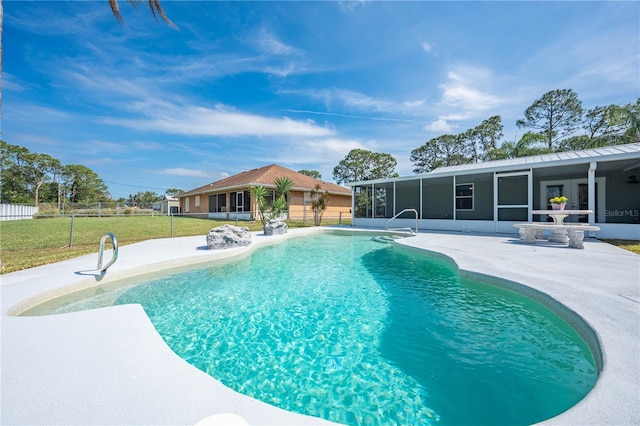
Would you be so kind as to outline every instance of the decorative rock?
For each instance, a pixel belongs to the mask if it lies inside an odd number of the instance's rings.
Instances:
[[[279,219],[272,219],[264,225],[264,235],[280,235],[284,234],[288,232],[288,227],[286,223]]]
[[[246,246],[251,244],[251,235],[248,227],[240,227],[226,224],[216,228],[212,228],[209,232],[206,238],[207,240],[207,245],[209,249],[225,249]]]

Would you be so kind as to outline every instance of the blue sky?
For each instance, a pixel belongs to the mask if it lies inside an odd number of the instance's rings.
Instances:
[[[551,89],[574,89],[586,108],[634,102],[640,95],[640,2],[388,2],[368,1],[346,2],[253,2],[161,1],[166,13],[179,29],[155,22],[145,0],[137,9],[120,0],[124,26],[114,18],[106,1],[41,2],[4,0],[2,103],[2,140],[57,158],[64,164],[81,164],[93,169],[107,184],[114,199],[145,190],[161,193],[168,188],[191,189],[242,171],[274,163],[296,170],[311,169],[321,172],[324,181],[332,181],[332,169],[354,147],[394,155],[399,175],[412,175],[410,152],[438,135],[463,132],[495,114],[502,116],[505,140],[519,139],[523,131],[514,125],[528,106]]]

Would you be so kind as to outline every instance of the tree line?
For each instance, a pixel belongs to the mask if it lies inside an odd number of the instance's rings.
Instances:
[[[47,154],[32,153],[26,148],[0,141],[0,203],[29,204],[50,203],[60,205],[72,203],[91,203],[115,201],[132,206],[148,205],[162,199],[162,195],[149,191],[139,192],[135,194],[130,194],[128,198],[123,197],[118,200],[112,200],[106,184],[94,171],[85,166],[76,164],[64,165],[57,159]],[[165,194],[172,195],[180,193],[181,189],[168,189]]]
[[[457,134],[446,134],[433,138],[411,152],[410,159],[414,166],[413,173],[425,173],[440,167],[527,156],[547,153],[571,151],[640,142],[640,98],[633,104],[600,106],[587,110],[583,109],[577,94],[570,89],[548,91],[525,110],[524,117],[516,122],[516,126],[527,130],[518,141],[501,141],[504,132],[501,116],[492,116],[473,128]],[[397,177],[395,170],[397,162],[391,154],[377,153],[355,148],[333,170],[334,181],[340,183]]]

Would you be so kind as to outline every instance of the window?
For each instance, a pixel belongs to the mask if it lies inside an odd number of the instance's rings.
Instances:
[[[209,212],[222,213],[226,212],[226,194],[218,194],[209,196]]]
[[[200,195],[196,195],[195,197],[194,204],[195,207],[200,207]]]
[[[473,210],[473,184],[469,183],[464,184],[456,184],[456,210]]]
[[[190,199],[189,197],[185,197],[185,201],[184,208],[186,213],[189,213],[190,211]]]

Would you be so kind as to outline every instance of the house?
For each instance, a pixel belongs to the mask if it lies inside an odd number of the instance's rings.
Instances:
[[[562,195],[568,197],[568,210],[592,210],[591,214],[569,216],[564,221],[594,224],[601,228],[597,237],[640,240],[640,143],[577,151],[557,153],[463,165],[442,167],[427,173],[413,176],[349,183],[353,190],[352,223],[357,226],[384,227],[388,220],[399,215],[388,227],[416,227],[416,218],[421,229],[513,233],[518,231],[513,225],[522,222],[552,220],[546,215],[532,215],[533,210],[550,210],[549,198]]]
[[[275,179],[282,177],[287,177],[293,181],[293,187],[288,198],[288,218],[294,220],[313,220],[312,199],[311,192],[318,184],[322,193],[328,191],[330,198],[323,217],[337,219],[343,217],[348,217],[351,213],[351,190],[335,184],[321,181],[275,164],[243,172],[183,193],[179,195],[181,213],[213,218],[231,220],[255,220],[257,216],[256,211],[256,200],[251,195],[251,187],[262,186],[272,192],[275,188]]]
[[[165,194],[162,199],[153,203],[153,210],[169,215],[170,214],[175,214],[179,213],[179,198]]]

